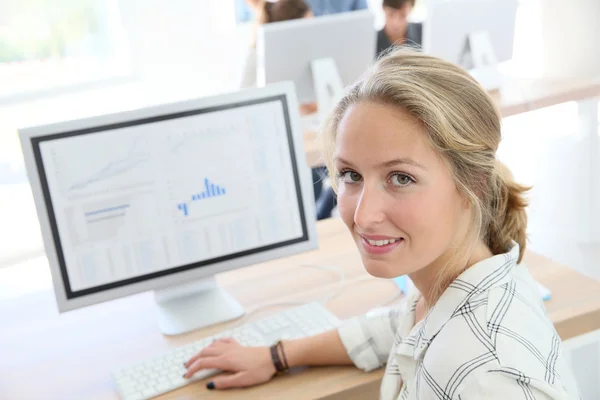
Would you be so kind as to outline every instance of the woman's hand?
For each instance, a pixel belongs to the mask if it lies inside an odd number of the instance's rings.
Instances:
[[[230,337],[216,341],[185,363],[187,370],[185,378],[190,378],[198,371],[204,369],[218,369],[233,374],[220,376],[215,378],[209,388],[221,389],[247,387],[265,383],[272,379],[276,371],[271,358],[269,347],[244,347]]]

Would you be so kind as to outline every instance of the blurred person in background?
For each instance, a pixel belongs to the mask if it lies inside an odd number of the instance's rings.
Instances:
[[[385,16],[385,27],[377,33],[377,56],[394,46],[408,46],[419,49],[422,45],[422,24],[409,22],[408,18],[414,7],[416,0],[383,0],[382,4]]]
[[[335,14],[366,9],[368,9],[368,4],[367,0],[305,0],[310,7],[315,16],[319,16],[331,14]]]

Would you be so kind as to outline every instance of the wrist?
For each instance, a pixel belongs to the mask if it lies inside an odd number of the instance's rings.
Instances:
[[[264,353],[263,353],[265,357],[264,360],[264,365],[270,376],[272,376],[276,375],[277,371],[273,362],[271,354],[270,347],[268,347],[268,346],[264,348]]]
[[[303,366],[307,365],[303,357],[303,353],[304,353],[301,349],[301,342],[305,339],[299,339],[295,340],[290,340],[282,341],[282,346],[285,352],[285,355],[287,359],[287,364],[290,369],[296,367]]]
[[[289,369],[288,361],[285,352],[282,341],[278,341],[270,347],[270,352],[273,364],[277,373],[281,374],[286,373]]]

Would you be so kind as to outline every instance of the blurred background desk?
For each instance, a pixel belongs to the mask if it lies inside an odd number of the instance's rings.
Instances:
[[[584,100],[600,96],[600,70],[595,78],[552,78],[520,79],[505,76],[503,87],[498,91],[490,93],[503,117],[508,117],[567,102]],[[304,140],[305,150],[309,166],[316,167],[324,165],[321,155],[320,145],[317,140],[316,120],[314,117],[311,121],[305,120]]]

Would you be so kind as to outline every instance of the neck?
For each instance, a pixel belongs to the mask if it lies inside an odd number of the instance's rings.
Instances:
[[[390,31],[389,26],[386,24],[384,27],[384,32],[389,41],[393,44],[402,44],[405,42],[406,38],[407,26],[406,26],[400,31],[398,31],[394,32]]]
[[[431,264],[409,275],[414,284],[421,294],[425,303],[427,309],[431,308],[439,298],[445,289],[464,271],[479,262],[493,256],[488,247],[481,241],[476,245],[466,262],[464,260],[451,265],[452,257],[455,253],[456,248],[451,248],[445,253]]]

